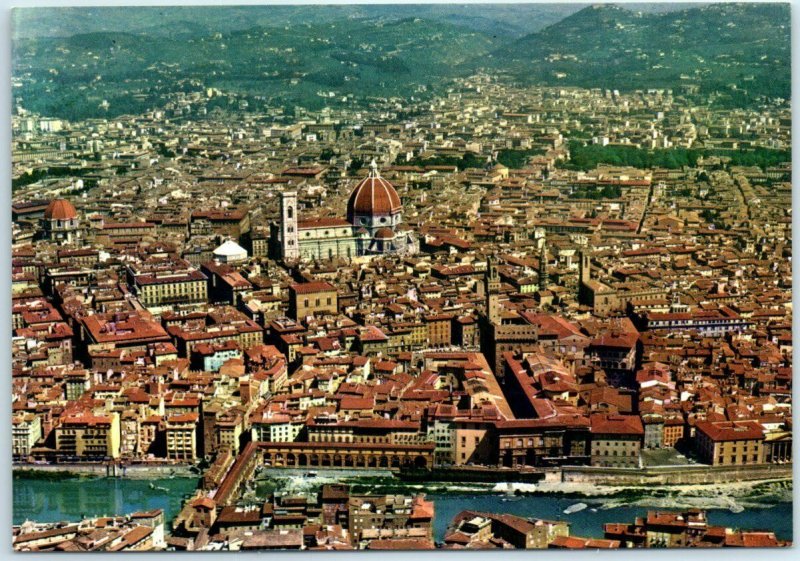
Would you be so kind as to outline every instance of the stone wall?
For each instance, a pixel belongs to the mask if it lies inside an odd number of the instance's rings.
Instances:
[[[790,479],[792,475],[792,464],[776,465],[718,467],[704,466],[686,466],[636,469],[628,468],[605,468],[584,466],[576,467],[563,467],[561,482],[578,483],[588,483],[600,485],[660,485],[725,483],[735,481],[778,479]]]
[[[78,475],[83,474],[88,474],[96,476],[111,476],[138,479],[147,479],[173,476],[182,477],[200,477],[200,471],[192,466],[180,464],[137,464],[125,466],[124,470],[118,466],[112,468],[102,463],[83,463],[79,464],[17,464],[13,465],[13,471],[18,473],[31,472],[59,473],[67,475],[72,474]]]

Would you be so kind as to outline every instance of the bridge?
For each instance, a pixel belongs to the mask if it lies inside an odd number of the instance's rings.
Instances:
[[[218,505],[231,504],[237,500],[241,487],[252,475],[258,465],[267,467],[310,468],[381,469],[394,470],[413,468],[417,470],[432,468],[435,444],[406,445],[367,443],[307,442],[279,442],[255,441],[247,444],[222,480],[213,497]]]

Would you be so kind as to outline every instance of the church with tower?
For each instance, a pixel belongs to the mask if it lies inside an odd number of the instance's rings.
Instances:
[[[539,348],[539,329],[537,325],[531,323],[517,313],[505,308],[501,302],[501,281],[493,258],[489,257],[487,261],[487,267],[482,288],[485,300],[484,308],[479,314],[480,349],[498,379],[502,381],[505,375],[503,354],[507,352],[536,352]]]
[[[402,203],[393,185],[379,174],[377,165],[373,160],[368,175],[355,186],[348,200],[346,219],[332,218],[304,219],[299,216],[297,192],[282,192],[280,199],[280,223],[272,225],[270,236],[274,257],[289,262],[323,260],[393,254],[415,254],[418,250],[418,243],[414,233],[404,228],[402,222]]]

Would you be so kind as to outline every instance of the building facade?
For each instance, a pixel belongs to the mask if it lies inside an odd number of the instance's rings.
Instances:
[[[744,465],[759,464],[764,462],[764,427],[755,421],[743,421],[717,422],[701,421],[696,424],[696,445],[699,456],[703,462],[714,466],[731,465]]]

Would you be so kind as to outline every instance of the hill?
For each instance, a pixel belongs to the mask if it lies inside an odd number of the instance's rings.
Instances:
[[[81,11],[14,11],[15,35],[12,66],[15,102],[34,112],[71,119],[138,113],[164,104],[164,94],[213,88],[249,96],[250,107],[272,105],[316,107],[369,97],[422,97],[445,89],[453,79],[483,69],[521,84],[596,87],[621,90],[691,86],[705,92],[723,90],[725,103],[745,105],[760,95],[788,98],[790,94],[790,33],[788,4],[716,4],[670,11],[634,11],[609,5],[582,9],[532,34],[526,31],[567,13],[544,4],[519,8],[531,18],[513,18],[517,6],[291,6],[207,8],[201,15],[182,8],[92,8]],[[75,13],[107,14],[108,18],[78,22]],[[50,34],[73,28],[99,29],[62,37]],[[46,21],[51,22],[32,38],[21,32]],[[117,29],[126,13],[130,24],[124,32]],[[431,18],[401,16],[426,12]]]
[[[372,96],[408,96],[423,93],[454,77],[454,66],[466,67],[499,46],[499,42],[486,34],[445,23],[411,18],[385,21],[346,20],[323,24],[302,24],[280,27],[256,27],[232,32],[161,38],[157,41],[145,33],[97,32],[62,38],[21,39],[14,44],[13,75],[25,77],[15,92],[18,101],[29,110],[72,119],[139,112],[157,103],[163,93],[212,87],[261,97],[273,103],[312,107],[322,105],[332,92],[337,99],[350,93],[361,98]]]
[[[12,11],[13,35],[14,40],[47,37],[60,37],[97,32],[127,32],[172,37],[194,34],[228,33],[255,27],[279,27],[299,25],[310,22],[321,24],[351,19],[388,21],[409,18],[418,18],[445,23],[493,35],[516,38],[542,29],[581,9],[584,4],[505,4],[465,5],[452,4],[404,5],[352,5],[293,6],[289,5],[243,6],[205,6],[117,7],[111,6],[48,8],[19,8]]]
[[[790,97],[790,10],[788,4],[713,4],[700,7],[663,13],[636,12],[611,5],[588,7],[539,32],[515,40],[492,53],[491,59],[496,67],[506,70],[516,79],[529,83],[619,89],[669,87],[692,84],[707,92],[732,85],[751,94]]]

